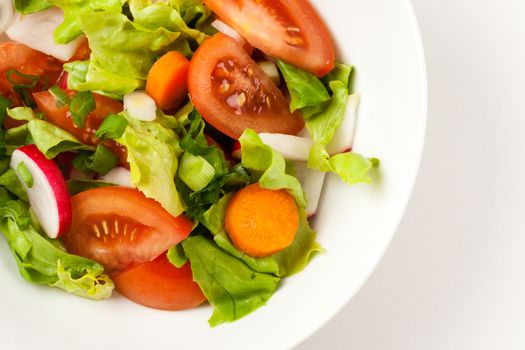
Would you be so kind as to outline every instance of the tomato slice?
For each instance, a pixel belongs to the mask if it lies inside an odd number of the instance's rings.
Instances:
[[[73,216],[70,232],[62,237],[67,250],[72,253],[90,258],[102,264],[108,273],[117,272],[134,265],[151,261],[169,248],[175,245],[188,236],[192,229],[193,222],[184,215],[175,217],[170,214],[155,200],[146,198],[139,190],[122,187],[105,187],[86,191],[73,196],[71,200]]]
[[[247,127],[259,132],[294,134],[300,131],[305,125],[299,113],[290,114],[289,103],[275,84],[248,55],[235,40],[223,34],[219,33],[203,43],[195,53],[190,65],[188,77],[188,87],[193,102],[206,121],[223,133],[233,138],[238,139]]]
[[[295,66],[319,76],[323,76],[334,68],[334,47],[328,29],[308,0],[204,0],[205,4],[225,22],[236,30],[253,46],[271,56],[279,58]]]
[[[69,112],[68,106],[56,107],[56,98],[48,91],[33,93],[33,97],[39,109],[46,117],[49,122],[67,131],[84,143],[88,145],[95,146],[101,142],[95,135],[96,132],[106,116],[111,113],[118,113],[123,110],[123,106],[121,102],[98,94],[93,94],[96,104],[96,109],[86,117],[84,128],[80,128],[74,124],[73,120]],[[119,158],[121,166],[128,166],[126,148],[113,140],[106,140],[103,144],[115,153]],[[76,92],[69,90],[65,90],[69,97],[73,97]]]
[[[117,274],[111,276],[117,290],[121,294],[127,298],[139,304],[153,308],[172,311],[193,308],[203,303],[206,299],[197,283],[193,282],[192,271],[188,262],[181,268],[177,268],[170,263],[165,254],[161,254],[155,260],[129,268]]]

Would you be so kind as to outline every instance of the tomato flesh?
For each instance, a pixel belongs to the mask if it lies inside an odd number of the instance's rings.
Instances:
[[[64,244],[69,252],[90,258],[102,264],[109,273],[120,271],[128,267],[151,261],[169,248],[175,245],[188,236],[192,229],[193,222],[184,216],[174,217],[161,207],[159,203],[152,199],[146,198],[139,190],[123,187],[104,187],[81,192],[71,198],[73,217],[71,229],[63,238]]]
[[[253,46],[271,56],[279,58],[295,66],[319,76],[327,74],[334,66],[334,48],[329,31],[317,13],[308,0],[204,0],[205,4],[225,22],[236,30]]]
[[[111,113],[118,113],[123,110],[123,106],[121,102],[112,99],[98,94],[92,93],[96,104],[96,109],[86,117],[84,128],[76,126],[69,112],[68,106],[56,107],[56,98],[48,91],[33,93],[33,97],[39,109],[46,117],[49,122],[67,131],[84,143],[93,146],[99,145],[100,140],[94,135],[107,115]],[[113,140],[106,140],[103,144],[115,153],[119,158],[121,166],[128,167],[126,148]],[[69,90],[65,90],[69,97],[73,97],[76,92]]]
[[[289,103],[275,84],[248,55],[235,40],[223,34],[219,33],[203,43],[196,52],[191,62],[188,77],[188,88],[193,101],[197,109],[208,123],[223,133],[233,138],[238,139],[247,127],[259,132],[295,134],[305,126],[301,116],[297,113],[292,114],[289,110]]]
[[[177,268],[168,261],[165,252],[152,261],[132,267],[111,276],[117,290],[121,294],[127,298],[139,304],[153,308],[172,311],[193,308],[203,303],[206,299],[197,283],[193,281],[192,273],[189,262],[181,268]]]

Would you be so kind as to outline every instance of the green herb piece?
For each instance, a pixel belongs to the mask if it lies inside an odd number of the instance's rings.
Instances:
[[[55,97],[56,101],[56,107],[59,108],[69,104],[71,100],[64,90],[55,85],[48,90]]]
[[[74,159],[72,164],[75,168],[80,170],[85,173],[89,173],[91,171],[95,172],[101,175],[105,175],[111,170],[118,164],[118,157],[111,151],[101,144],[99,144],[93,154],[86,152],[80,152]]]
[[[71,100],[69,109],[74,122],[77,127],[84,128],[85,120],[90,113],[94,111],[96,107],[96,103],[91,92],[87,91],[81,91],[74,96]]]
[[[33,178],[29,170],[23,161],[22,160],[17,167],[17,172],[19,176],[28,188],[32,188],[33,186]]]
[[[92,180],[68,180],[66,183],[68,188],[68,192],[70,196],[74,196],[74,195],[91,189],[103,187],[114,186],[114,184],[108,183],[102,181]]]
[[[185,184],[194,191],[199,191],[206,187],[213,179],[215,175],[215,168],[201,156],[196,156],[186,151],[180,161],[178,175]]]
[[[25,106],[29,107],[34,108],[36,105],[31,95],[31,90],[34,89],[41,79],[41,77],[36,75],[28,75],[21,72],[15,69],[11,69],[6,72],[6,78],[11,85],[14,91],[20,95]],[[48,78],[49,77],[45,76],[44,87],[42,88],[46,89],[48,82]]]
[[[108,114],[96,132],[95,135],[102,140],[111,139],[116,139],[121,137],[129,123],[127,121],[122,115],[118,114]]]
[[[6,152],[6,143],[4,135],[4,131],[2,127],[4,123],[5,119],[7,115],[8,108],[10,108],[12,104],[10,100],[0,95],[0,155],[4,155]]]

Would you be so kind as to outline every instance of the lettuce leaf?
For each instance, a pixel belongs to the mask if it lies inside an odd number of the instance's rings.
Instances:
[[[227,233],[224,226],[225,215],[227,206],[233,194],[233,192],[225,196],[216,204],[211,207],[203,216],[201,222],[214,236],[214,240],[220,248],[246,263],[252,270],[263,273],[268,273],[280,277],[290,276],[303,270],[306,266],[313,255],[322,251],[321,247],[316,241],[316,232],[310,228],[307,219],[306,214],[302,209],[300,212],[300,224],[293,243],[282,251],[271,256],[263,258],[256,258],[246,255],[234,246]]]
[[[49,159],[55,158],[59,153],[76,150],[83,150],[94,151],[93,147],[83,144],[71,134],[56,126],[48,122],[36,119],[29,121],[27,126],[30,133],[35,144],[42,153]]]
[[[169,212],[176,217],[184,211],[184,206],[174,182],[178,166],[178,159],[182,152],[178,145],[180,140],[173,130],[167,129],[157,122],[146,122],[137,120],[128,116],[124,111],[122,115],[130,122],[123,135],[115,141],[127,147],[132,183],[136,187],[148,197],[156,200]]]
[[[46,9],[52,6],[56,6],[62,9],[64,16],[64,22],[58,26],[54,33],[54,39],[57,44],[66,44],[83,34],[80,23],[80,16],[102,11],[116,13],[121,13],[124,0],[35,0],[15,0],[14,4],[16,9],[23,14],[38,12]]]
[[[258,181],[261,187],[275,190],[284,189],[294,196],[298,205],[302,208],[306,208],[306,199],[300,183],[297,179],[286,172],[286,163],[282,155],[268,146],[264,144],[257,133],[250,129],[246,129],[239,139],[242,150],[242,166],[252,171],[252,175],[258,175]]]
[[[114,12],[96,12],[80,15],[79,20],[81,30],[87,35],[92,52],[89,60],[82,62],[78,61],[67,63],[63,68],[70,73],[68,80],[68,87],[81,91],[92,90],[116,98],[120,98],[124,95],[144,87],[148,72],[157,58],[168,51],[177,50],[188,56],[192,56],[192,47],[206,39],[208,35],[199,30],[189,27],[196,22],[210,18],[210,13],[200,2],[192,1],[185,4],[183,8],[184,12],[177,8],[177,4],[156,3],[152,4],[148,1],[130,1],[130,8],[133,21],[123,14]]]
[[[356,153],[352,152],[342,153],[332,156],[328,154],[326,147],[331,141],[336,131],[343,119],[348,97],[348,88],[340,81],[333,81],[328,84],[333,93],[330,103],[325,110],[314,116],[311,120],[306,123],[306,127],[311,135],[313,142],[308,161],[308,167],[338,174],[343,181],[349,184],[353,184],[361,182],[368,183],[371,181],[368,175],[369,171],[374,167],[374,162]]]
[[[211,326],[216,326],[224,322],[232,322],[241,318],[265,304],[275,291],[280,280],[281,279],[272,275],[255,272],[240,260],[224,251],[211,241],[202,236],[191,236],[182,242],[185,254],[190,262],[194,280],[198,283],[204,294],[212,306],[214,311],[209,321]]]
[[[0,230],[4,235],[17,262],[19,271],[23,278],[30,282],[47,285],[59,288],[76,295],[96,300],[104,299],[110,297],[114,286],[109,277],[103,273],[104,269],[100,264],[88,259],[66,253],[34,229],[30,224],[29,207],[21,201],[4,199],[0,203]]]
[[[334,69],[321,80],[309,73],[302,71],[295,67],[279,61],[278,64],[290,91],[292,110],[300,109],[306,122],[306,127],[309,132],[313,142],[308,161],[308,167],[326,172],[332,172],[338,175],[345,183],[352,184],[362,182],[367,183],[371,181],[368,175],[370,170],[378,165],[378,159],[368,159],[354,152],[342,153],[332,156],[327,152],[326,147],[332,140],[345,115],[345,110],[349,96],[349,90],[350,78],[354,67],[337,62]]]

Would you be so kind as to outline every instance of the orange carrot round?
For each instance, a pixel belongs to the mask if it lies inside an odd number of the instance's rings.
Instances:
[[[161,109],[167,110],[175,108],[181,103],[188,93],[187,84],[187,78],[189,65],[189,61],[185,56],[178,52],[174,51],[170,51],[157,60],[152,67],[149,72],[146,84],[146,93],[153,98]]]
[[[262,188],[257,184],[253,184],[242,189],[233,196],[226,210],[225,227],[234,245],[243,252],[253,257],[264,257],[274,254],[291,245],[295,237],[299,224],[298,209],[294,198],[284,190],[271,190]]]

